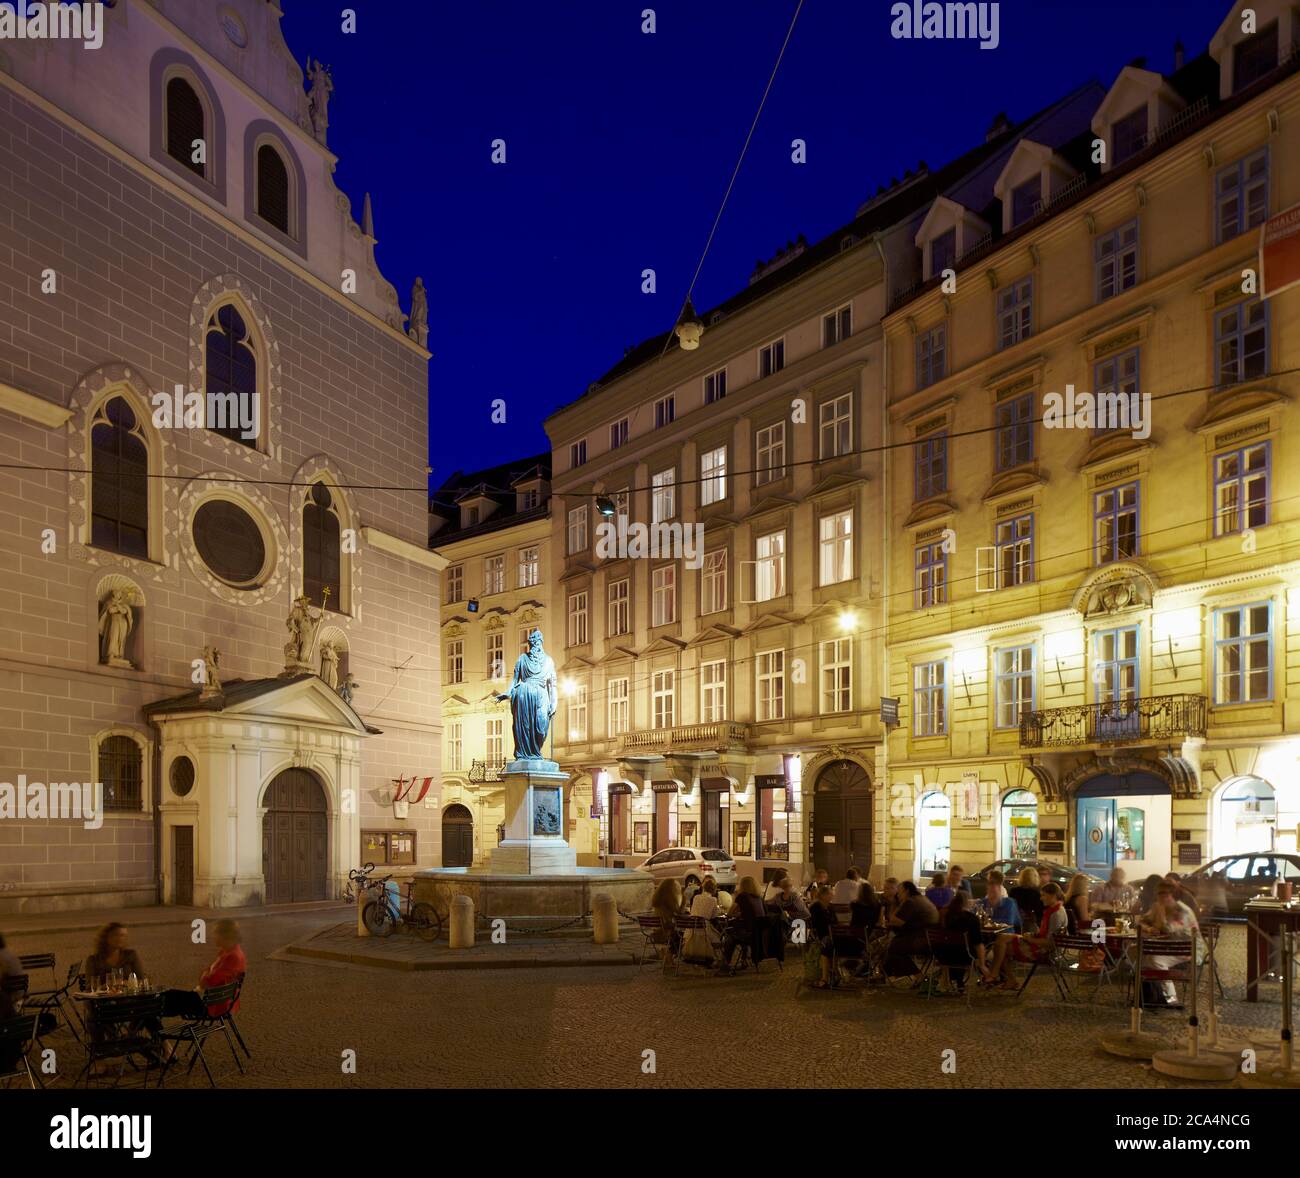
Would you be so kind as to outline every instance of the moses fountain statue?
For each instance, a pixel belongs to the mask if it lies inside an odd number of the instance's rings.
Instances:
[[[515,762],[535,762],[556,770],[558,766],[544,757],[543,747],[557,708],[557,683],[554,662],[544,649],[542,631],[534,628],[528,635],[529,649],[521,654],[516,662],[510,688],[494,697],[499,701],[509,700],[511,707]]]

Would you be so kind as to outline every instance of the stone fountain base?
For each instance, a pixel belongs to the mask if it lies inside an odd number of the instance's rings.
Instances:
[[[552,927],[567,919],[582,918],[574,927],[589,927],[593,898],[599,894],[612,895],[619,910],[628,914],[648,910],[655,883],[653,876],[640,870],[593,867],[575,867],[551,874],[508,874],[481,868],[436,868],[419,871],[414,876],[414,900],[431,903],[446,920],[454,896],[465,895],[473,901],[476,916],[492,919],[499,917],[522,927]]]

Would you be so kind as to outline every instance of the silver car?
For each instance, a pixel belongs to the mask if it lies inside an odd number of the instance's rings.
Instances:
[[[719,888],[734,888],[737,881],[734,858],[724,850],[716,848],[694,848],[670,847],[656,853],[640,865],[640,869],[649,872],[658,880],[669,878],[677,879],[684,887],[688,885],[700,886],[705,878],[713,878]]]

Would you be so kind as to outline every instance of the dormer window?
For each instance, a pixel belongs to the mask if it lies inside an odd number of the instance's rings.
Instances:
[[[1112,161],[1115,166],[1141,151],[1145,145],[1149,128],[1148,110],[1145,103],[1116,121],[1112,130],[1113,142]]]
[[[462,523],[464,527],[472,527],[477,525],[480,521],[480,508],[477,504],[463,508],[462,515],[463,516]]]
[[[1042,184],[1040,175],[1033,178],[1015,187],[1011,194],[1011,229],[1032,219],[1038,211],[1041,200]]]
[[[1017,142],[995,182],[993,192],[1002,205],[1002,231],[1007,234],[1036,217],[1051,200],[1065,189],[1077,176],[1076,169],[1050,146],[1024,137]]]
[[[534,509],[540,506],[540,490],[534,487],[522,490],[518,493],[517,502],[517,509],[522,512]]]
[[[1237,93],[1247,88],[1276,69],[1279,63],[1279,23],[1275,21],[1233,47],[1233,92]]]
[[[973,250],[989,237],[990,231],[988,224],[961,204],[941,195],[934,202],[919,228],[913,242],[923,255],[923,276],[927,280],[941,277],[945,269],[955,268],[958,260]]]
[[[953,268],[957,259],[956,244],[956,226],[937,236],[931,243],[931,254],[930,277],[941,275],[945,269]]]

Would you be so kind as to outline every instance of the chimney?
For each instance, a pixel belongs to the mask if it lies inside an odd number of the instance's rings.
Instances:
[[[994,118],[986,134],[986,143],[991,142],[1002,134],[1009,128],[1010,124],[1006,112],[999,112]]]
[[[1181,39],[1176,39],[1174,47],[1174,68],[1175,72],[1183,68],[1185,59],[1185,53],[1184,46]]]

